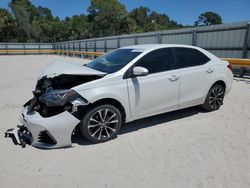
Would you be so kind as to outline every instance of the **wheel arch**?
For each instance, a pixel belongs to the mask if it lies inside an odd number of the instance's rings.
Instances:
[[[218,84],[222,86],[223,86],[224,90],[226,90],[226,83],[222,80],[216,80],[218,81],[214,82],[210,88],[211,88],[215,85]]]
[[[122,122],[125,123],[126,121],[126,111],[124,107],[121,102],[113,98],[104,98],[100,99],[92,103],[87,107],[92,108],[95,106],[98,106],[104,104],[109,104],[114,106],[121,112],[122,118]]]
[[[226,83],[226,82],[221,79],[219,79],[213,82],[212,83],[210,86],[209,88],[208,86],[206,93],[204,93],[204,98],[203,102],[205,102],[206,98],[208,94],[208,93],[213,86],[217,84],[222,85],[225,91],[226,91],[226,86],[227,88]]]
[[[218,110],[223,103],[223,100],[224,96],[222,96],[221,103],[222,104],[218,104],[220,105],[216,107],[216,104],[214,109],[214,105],[211,107],[208,100],[211,100],[208,98],[212,98],[210,96],[212,95],[210,95],[211,93],[210,92],[212,88],[216,85],[219,85],[223,87],[224,89],[224,93],[226,89],[226,83],[222,80],[218,80],[214,82],[209,89],[203,104],[201,105],[205,110],[210,111]],[[216,100],[218,100],[217,98],[216,96]]]

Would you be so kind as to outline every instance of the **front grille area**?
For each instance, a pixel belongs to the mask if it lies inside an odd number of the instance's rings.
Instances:
[[[40,108],[37,110],[39,114],[43,117],[50,117],[61,113],[64,112],[66,107],[62,106],[64,107],[47,107],[46,105],[40,104]]]
[[[55,139],[50,135],[48,131],[41,131],[38,136],[38,142],[43,142],[41,143],[49,144],[53,145],[57,143]]]

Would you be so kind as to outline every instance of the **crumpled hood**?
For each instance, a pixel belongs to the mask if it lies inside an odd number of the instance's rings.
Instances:
[[[43,77],[52,78],[63,74],[70,75],[105,75],[106,73],[89,68],[85,66],[79,64],[66,62],[62,61],[57,61],[49,65],[41,71],[38,77],[38,79],[41,79]]]

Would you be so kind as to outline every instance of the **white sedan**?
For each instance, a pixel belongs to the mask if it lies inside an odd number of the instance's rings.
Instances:
[[[140,45],[124,47],[120,48],[102,56],[85,65],[80,65],[64,62],[55,62],[44,69],[39,76],[36,88],[33,92],[35,96],[24,105],[20,120],[23,125],[17,128],[8,130],[5,136],[11,136],[17,144],[21,144],[23,147],[27,143],[40,148],[55,148],[71,146],[71,135],[77,125],[79,125],[81,132],[85,138],[94,143],[105,142],[116,137],[123,123],[130,122],[134,120],[193,106],[200,105],[207,111],[211,111],[218,110],[223,103],[223,98],[230,90],[232,86],[233,75],[231,69],[231,65],[227,62],[222,60],[205,50],[197,47],[184,45],[152,44],[148,45]]]

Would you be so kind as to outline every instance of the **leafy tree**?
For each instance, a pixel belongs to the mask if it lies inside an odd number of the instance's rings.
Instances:
[[[82,14],[80,16],[76,16],[70,17],[72,18],[67,17],[64,22],[66,31],[64,34],[66,35],[63,37],[68,39],[66,40],[73,40],[87,38],[92,37],[91,33],[90,32],[90,25],[88,21],[88,17]]]
[[[31,22],[30,24],[31,10],[31,3],[27,0],[12,0],[9,5],[15,17],[15,19],[17,27],[16,26],[18,41],[20,42],[24,42],[28,41],[31,37]]]
[[[11,11],[4,9],[0,9],[0,41],[31,42],[50,42],[81,39],[104,36],[117,35],[137,32],[141,32],[179,28],[183,27],[183,26],[172,20],[165,14],[160,14],[145,7],[136,8],[129,13],[127,11],[124,5],[117,0],[91,0],[87,15],[75,15],[61,20],[57,17],[53,16],[50,9],[40,6],[37,7],[33,5],[31,0],[10,0],[9,6]]]
[[[44,41],[49,42],[56,41],[57,35],[58,31],[59,33],[60,23],[61,25],[60,20],[59,18],[54,18],[50,10],[51,9],[48,9],[40,6],[35,9],[32,23],[33,22],[37,23],[39,26],[35,27],[35,28],[39,34],[39,36],[35,36],[36,41],[40,41],[40,42]]]
[[[52,14],[50,9],[43,7],[40,6],[34,9],[36,10],[34,11],[36,18],[40,19],[43,18],[49,20],[53,20],[54,18]]]
[[[165,14],[158,14],[157,12],[153,11],[152,11],[149,16],[150,26],[151,24],[150,30],[153,31],[168,29],[169,28],[171,23],[169,17]]]
[[[122,34],[134,33],[136,30],[136,24],[135,19],[134,21],[131,17],[127,16],[125,17],[121,20],[120,28],[119,26],[118,31],[120,32],[116,32]]]
[[[15,29],[15,25],[14,18],[10,12],[8,10],[4,9],[0,9],[0,41],[6,42],[10,40],[13,40],[13,37],[14,39],[16,34],[14,30]]]
[[[28,0],[12,0],[9,5],[15,17],[15,22],[17,26],[16,28],[18,37],[18,42],[49,42],[56,41],[57,38],[61,39],[62,37],[58,36],[59,30],[63,28],[62,23],[59,18],[54,18],[52,14],[50,9],[44,7],[38,6],[40,7],[36,7]]]
[[[149,16],[150,21],[151,20],[155,20],[157,24],[161,25],[165,25],[169,24],[170,20],[168,16],[165,14],[160,14],[154,11],[153,10]]]
[[[141,7],[133,9],[130,13],[130,17],[134,20],[135,20],[136,26],[136,32],[144,32],[146,27],[148,27],[145,25],[148,25],[149,21],[149,15],[150,9],[146,7],[142,7],[141,5]]]
[[[136,23],[136,32],[144,32],[153,31],[170,29],[175,28],[179,28],[184,27],[181,25],[176,23],[175,21],[171,20],[170,19],[166,14],[160,14],[154,11],[151,11],[149,8],[145,7],[134,8],[130,13],[130,17],[134,19]]]
[[[89,15],[88,14],[89,22],[92,22],[91,23],[93,35],[97,37],[100,36],[104,36],[117,35],[123,33],[118,29],[122,27],[124,28],[122,29],[124,30],[128,29],[123,27],[123,26],[127,24],[123,22],[129,21],[127,12],[125,6],[121,4],[118,0],[104,0],[106,1],[100,0],[91,0],[91,1],[90,5],[88,9]]]
[[[197,21],[195,22],[195,26],[206,26],[211,25],[222,24],[222,20],[221,16],[214,12],[207,12],[203,13],[199,16]]]

